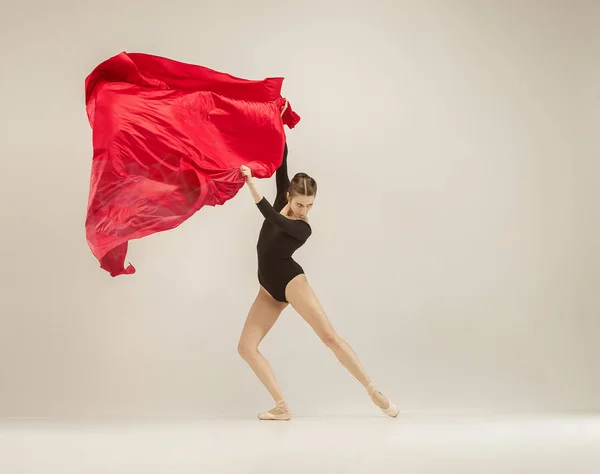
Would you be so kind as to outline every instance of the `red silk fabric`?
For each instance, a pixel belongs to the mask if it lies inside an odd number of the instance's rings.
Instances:
[[[87,242],[101,266],[113,276],[135,273],[135,268],[130,264],[125,268],[128,241],[176,227],[205,205],[222,205],[236,195],[245,182],[238,168],[244,164],[251,168],[257,178],[269,178],[281,164],[285,142],[284,124],[292,129],[301,118],[288,106],[281,117],[286,101],[281,95],[282,78],[269,78],[262,80],[246,80],[200,66],[145,54],[123,52],[99,64],[85,80],[86,111],[92,130],[93,152],[89,196],[85,226]]]

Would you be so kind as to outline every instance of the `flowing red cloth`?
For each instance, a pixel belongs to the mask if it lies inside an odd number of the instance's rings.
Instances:
[[[269,178],[281,164],[286,137],[283,125],[293,128],[301,118],[288,106],[281,117],[286,100],[280,95],[283,78],[267,78],[263,80],[246,80],[200,66],[146,54],[123,52],[99,64],[85,80],[86,112],[92,129],[93,153],[89,196],[85,226],[88,245],[101,266],[113,276],[134,273],[136,269],[130,264],[124,267],[128,241],[176,227],[205,205],[221,205],[236,195],[246,181],[239,170],[241,164],[246,164],[257,178]]]

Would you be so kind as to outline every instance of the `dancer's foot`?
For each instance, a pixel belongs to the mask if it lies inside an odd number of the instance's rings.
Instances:
[[[380,408],[383,413],[391,417],[397,417],[399,410],[396,406],[389,401],[371,382],[365,387],[374,403]]]
[[[291,410],[284,401],[278,401],[275,408],[272,409],[267,412],[259,413],[258,418],[261,420],[279,420],[286,421],[291,419]]]

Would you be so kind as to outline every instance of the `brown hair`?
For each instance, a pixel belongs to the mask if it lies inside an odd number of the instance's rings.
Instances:
[[[297,173],[293,178],[290,183],[288,192],[289,192],[291,198],[298,196],[316,196],[317,188],[317,184],[315,180],[311,177],[305,173]]]

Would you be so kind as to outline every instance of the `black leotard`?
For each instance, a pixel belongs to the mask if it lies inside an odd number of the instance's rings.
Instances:
[[[290,183],[287,171],[287,145],[286,143],[282,164],[276,172],[276,178],[277,194],[273,206],[263,197],[256,205],[265,218],[259,236],[257,244],[258,262],[258,281],[277,301],[286,302],[285,289],[289,281],[299,274],[304,273],[302,267],[292,258],[292,254],[308,239],[312,232],[310,225],[306,221],[290,219],[280,213],[287,203],[286,194]]]

